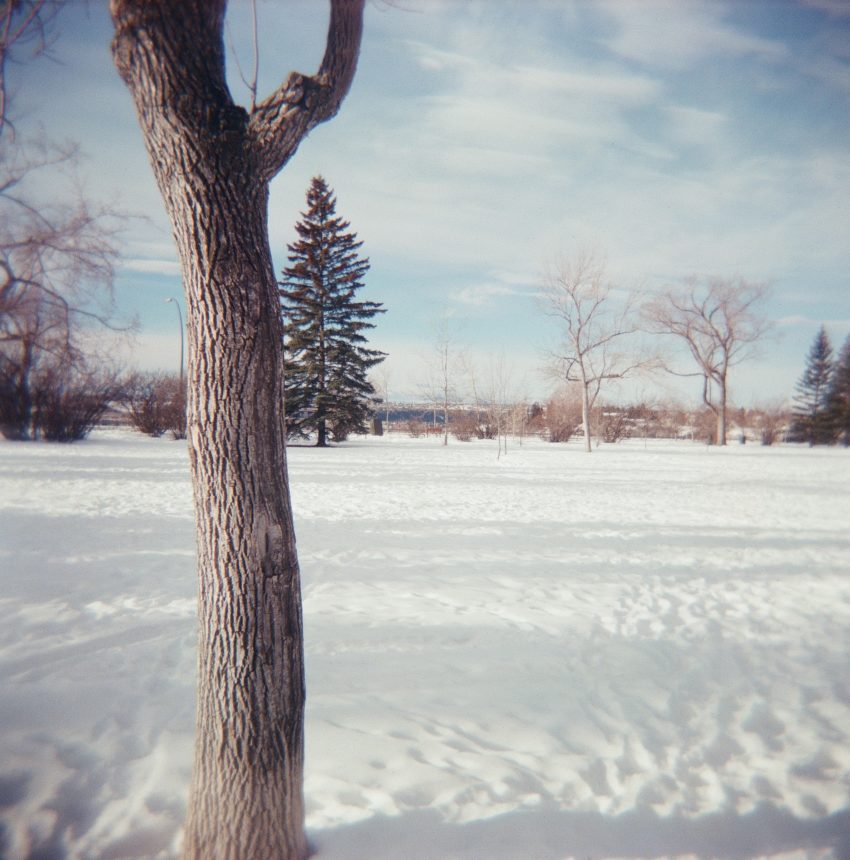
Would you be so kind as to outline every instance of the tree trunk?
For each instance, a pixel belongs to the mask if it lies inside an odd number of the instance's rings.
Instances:
[[[725,381],[719,382],[719,400],[718,407],[716,411],[717,422],[716,427],[716,444],[722,446],[726,446],[727,428],[727,394]]]
[[[33,375],[34,355],[35,342],[29,337],[25,337],[23,343],[21,361],[17,374],[19,382],[17,403],[15,404],[17,433],[12,438],[23,440],[34,438],[35,434],[33,418],[33,401],[31,381]]]
[[[584,436],[584,445],[586,453],[591,453],[592,449],[590,427],[590,406],[588,388],[587,383],[582,382],[581,388],[582,402],[582,424]]]
[[[198,530],[199,600],[199,673],[196,757],[185,849],[188,857],[304,857],[302,790],[304,684],[300,584],[286,473],[281,342],[275,281],[266,236],[266,185],[255,181],[251,208],[218,220],[229,199],[249,200],[249,188],[234,189],[235,179],[226,178],[221,189],[210,186],[199,208],[212,216],[202,230],[207,237],[226,237],[207,246],[212,255],[224,257],[207,278],[197,275],[204,269],[188,230],[181,240],[181,258],[192,261],[184,278],[190,310],[190,446]],[[191,213],[183,209],[174,220],[192,224]],[[229,847],[223,832],[235,841]]]
[[[110,0],[116,31],[113,48],[116,65],[134,99],[145,143],[170,219],[181,262],[186,297],[189,350],[188,383],[188,434],[196,513],[199,583],[199,668],[195,760],[184,853],[198,860],[303,860],[306,855],[302,800],[304,679],[300,584],[286,471],[280,311],[267,231],[268,184],[312,126],[334,114],[353,77],[359,45],[363,0],[333,0],[327,51],[316,79],[295,74],[250,115],[232,102],[224,78],[223,24],[226,0]]]
[[[281,340],[277,291],[267,239],[266,213],[267,185],[257,177],[234,169],[217,177],[195,176],[173,177],[166,198],[183,264],[189,336],[189,439],[198,539],[199,603],[199,662],[195,762],[184,855],[194,858],[304,858],[302,790],[304,683],[300,583],[286,473]]]
[[[155,127],[149,148],[180,147],[166,164],[153,162],[179,248],[187,303],[189,404],[188,434],[196,513],[199,588],[199,661],[195,760],[184,852],[189,858],[302,858],[306,855],[302,796],[304,683],[299,575],[286,473],[281,334],[277,290],[266,233],[267,184],[245,160],[231,159],[224,170],[210,171],[196,146],[163,139],[163,132]]]

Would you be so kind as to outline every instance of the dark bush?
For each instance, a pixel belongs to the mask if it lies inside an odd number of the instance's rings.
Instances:
[[[105,370],[86,371],[75,368],[54,368],[39,373],[32,386],[32,438],[42,438],[49,441],[70,442],[84,439],[97,424],[113,402],[123,398],[124,388],[116,373]]]
[[[174,439],[186,438],[186,408],[185,387],[177,375],[161,373],[136,374],[128,384],[126,401],[131,425],[142,433],[154,437],[160,437],[169,431]]]
[[[0,433],[5,438],[11,440],[21,440],[29,438],[31,417],[31,400],[28,390],[20,386],[12,373],[0,373]]]
[[[599,417],[599,435],[604,443],[616,443],[623,439],[629,438],[631,434],[631,424],[625,411],[619,410],[613,411],[602,411]]]

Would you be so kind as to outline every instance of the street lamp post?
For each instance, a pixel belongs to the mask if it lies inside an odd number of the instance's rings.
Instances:
[[[181,308],[178,301],[174,297],[170,297],[165,300],[168,303],[173,303],[177,310],[179,320],[180,332],[180,370],[179,374],[180,384],[180,391],[183,392],[184,362],[184,328]]]

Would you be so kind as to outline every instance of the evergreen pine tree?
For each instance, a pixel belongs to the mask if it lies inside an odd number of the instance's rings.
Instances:
[[[844,343],[834,367],[834,371],[828,397],[828,408],[832,422],[832,428],[836,438],[846,446],[850,446],[850,336],[848,336]]]
[[[367,347],[364,332],[374,327],[370,320],[384,310],[380,303],[357,301],[355,297],[369,268],[369,260],[357,254],[363,243],[349,229],[350,223],[337,216],[335,195],[321,176],[313,178],[307,193],[307,210],[296,225],[298,241],[288,246],[290,266],[284,269],[280,289],[284,324],[285,382],[285,406],[289,434],[303,436],[315,432],[318,446],[326,446],[329,435],[338,442],[352,432],[363,432],[375,401],[375,390],[367,377],[369,370],[384,359],[385,354]]]
[[[825,329],[822,325],[810,349],[805,370],[796,386],[795,403],[791,432],[792,438],[796,441],[807,441],[809,445],[822,444],[831,444],[834,440],[834,434],[828,402],[834,368],[832,347]]]

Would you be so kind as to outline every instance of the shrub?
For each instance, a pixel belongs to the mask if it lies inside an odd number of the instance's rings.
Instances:
[[[759,434],[760,441],[763,446],[769,446],[784,440],[791,420],[790,412],[781,403],[753,409],[753,423]]]
[[[623,439],[629,438],[631,434],[631,424],[625,411],[621,410],[614,411],[601,411],[599,418],[599,435],[604,443],[616,443]]]
[[[49,441],[70,442],[85,439],[113,402],[123,398],[124,388],[116,373],[102,369],[87,371],[75,368],[68,369],[56,367],[38,374],[32,387],[33,395],[33,438],[42,438]]]
[[[407,432],[411,438],[419,438],[427,433],[427,425],[419,419],[410,419],[407,423]]]
[[[564,443],[570,440],[581,423],[581,405],[572,391],[556,394],[547,402],[545,412],[545,425],[548,432],[549,441],[555,443]]]
[[[450,428],[453,435],[458,441],[467,442],[474,438],[481,438],[480,433],[479,422],[476,416],[471,413],[465,413],[453,417],[450,423]]]
[[[161,373],[135,374],[128,386],[126,400],[130,422],[134,428],[145,434],[157,438],[169,431],[174,439],[186,438],[186,406],[185,389],[177,375]]]

